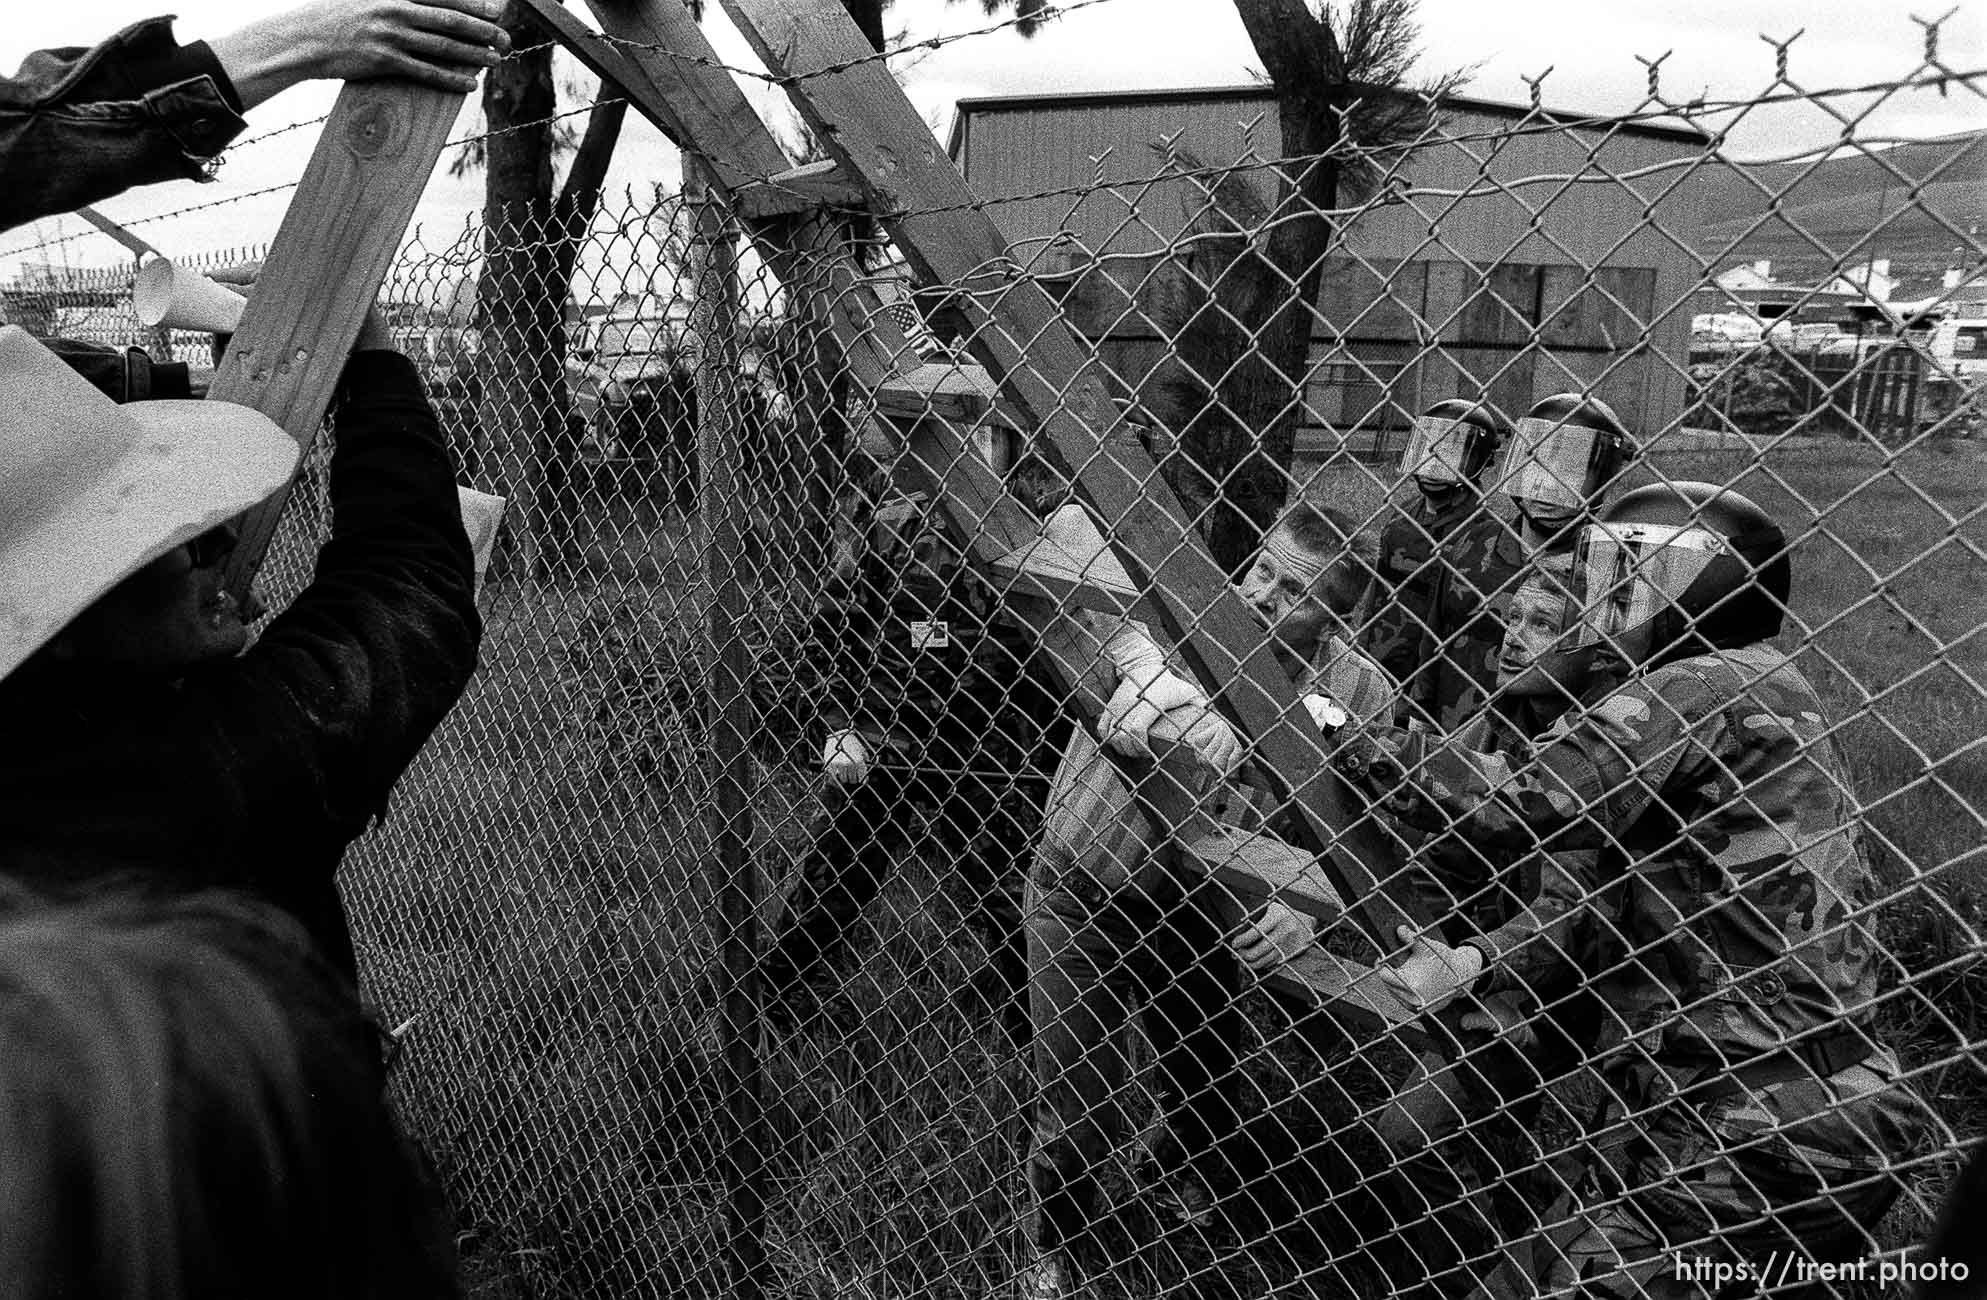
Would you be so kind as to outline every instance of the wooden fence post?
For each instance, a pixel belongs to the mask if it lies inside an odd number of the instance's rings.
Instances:
[[[283,220],[238,329],[207,396],[257,408],[283,426],[308,451],[321,425],[352,345],[390,266],[465,96],[404,82],[349,83],[342,91]],[[271,541],[289,494],[288,486],[241,519],[240,541],[223,574],[226,587],[239,599],[246,591]]]
[[[708,620],[710,642],[708,690],[713,712],[714,783],[711,866],[718,917],[719,1084],[728,1109],[721,1174],[726,1191],[724,1254],[730,1296],[758,1300],[765,1292],[764,1140],[757,1041],[758,877],[751,847],[755,776],[749,742],[757,727],[752,693],[753,660],[746,638],[747,598],[740,572],[746,503],[740,490],[737,333],[739,302],[733,229],[698,165],[692,165],[689,195],[695,211],[693,334],[699,342],[696,378],[701,485],[699,507],[711,593]]]

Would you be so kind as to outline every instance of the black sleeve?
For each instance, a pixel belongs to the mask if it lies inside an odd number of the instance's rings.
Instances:
[[[474,603],[472,560],[445,440],[411,362],[393,352],[355,354],[346,369],[333,410],[336,444],[330,475],[333,535],[319,552],[314,579],[239,663],[249,696],[278,702],[278,712],[295,732],[293,760],[307,762],[319,790],[318,803],[340,835],[354,835],[383,810],[391,788],[460,695],[476,665],[481,629]]]
[[[0,79],[0,173],[8,183],[0,189],[0,230],[102,200],[134,186],[174,179],[202,179],[208,162],[245,128],[234,86],[204,41],[181,47],[172,37],[170,17],[137,23],[94,47],[45,50],[29,54],[13,77]]]

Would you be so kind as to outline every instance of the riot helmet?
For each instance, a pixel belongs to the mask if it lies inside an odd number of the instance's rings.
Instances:
[[[1783,530],[1757,504],[1735,491],[1712,484],[1680,482],[1651,485],[1626,494],[1583,531],[1575,567],[1581,607],[1576,643],[1610,643],[1634,663],[1650,664],[1722,648],[1739,648],[1778,634],[1790,594],[1791,569]]]
[[[1630,454],[1630,435],[1612,408],[1602,400],[1577,393],[1563,393],[1541,400],[1517,425],[1508,443],[1500,486],[1526,517],[1559,525],[1593,509]]]
[[[1508,423],[1487,404],[1459,399],[1448,399],[1437,403],[1416,419],[1399,467],[1403,477],[1412,477],[1426,497],[1441,498],[1468,484],[1476,484],[1510,429]]]

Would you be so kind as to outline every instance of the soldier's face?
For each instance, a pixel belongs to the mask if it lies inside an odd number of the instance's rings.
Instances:
[[[1516,502],[1523,525],[1522,538],[1528,550],[1566,550],[1576,542],[1580,525],[1585,522],[1585,513],[1576,507],[1521,499]]]
[[[1505,618],[1505,633],[1497,666],[1497,690],[1507,696],[1557,695],[1578,690],[1577,680],[1585,658],[1572,650],[1573,637],[1567,626],[1568,598],[1565,592],[1527,583],[1513,597]]]
[[[1339,623],[1326,598],[1333,578],[1333,560],[1305,548],[1285,529],[1278,529],[1267,538],[1248,573],[1235,590],[1250,605],[1265,628],[1287,647],[1306,656],[1315,649],[1325,635]]]

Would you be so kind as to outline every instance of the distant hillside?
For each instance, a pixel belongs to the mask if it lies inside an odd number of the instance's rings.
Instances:
[[[1974,262],[1987,238],[1987,130],[1899,145],[1876,152],[1855,151],[1815,164],[1718,164],[1696,177],[1709,220],[1693,243],[1698,253],[1722,267],[1764,259],[1774,261],[1776,279],[1813,278],[1842,265],[1889,257],[1895,272],[1944,268],[1956,259]]]

